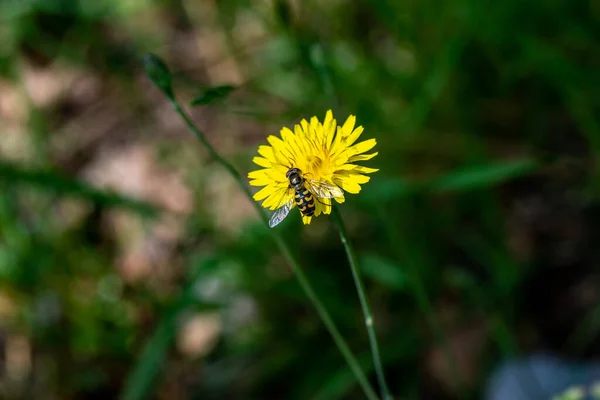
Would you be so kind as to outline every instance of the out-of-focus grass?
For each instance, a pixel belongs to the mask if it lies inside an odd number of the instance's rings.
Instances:
[[[79,198],[90,202],[99,207],[122,207],[145,216],[155,216],[160,212],[158,208],[152,205],[113,193],[96,189],[87,184],[66,177],[53,171],[35,170],[27,170],[10,163],[4,163],[0,162],[0,179],[10,182],[13,185],[25,185],[56,194],[61,196]]]
[[[339,121],[351,112],[378,143],[379,156],[368,163],[380,170],[363,190],[344,204],[375,312],[392,392],[403,398],[457,398],[456,379],[463,397],[479,397],[489,371],[506,356],[541,348],[587,357],[598,355],[598,325],[594,321],[597,287],[596,264],[599,131],[599,11],[593,2],[482,2],[454,0],[441,3],[393,0],[272,2],[116,1],[57,1],[8,1],[0,4],[0,226],[0,346],[11,355],[3,361],[0,398],[30,398],[49,393],[67,398],[114,398],[128,386],[127,398],[361,398],[357,385],[292,277],[245,202],[177,122],[166,115],[164,102],[140,75],[139,56],[153,51],[169,59],[182,100],[198,99],[190,112],[214,144],[245,172],[257,146],[282,126],[333,109]],[[342,250],[325,217],[306,228],[293,216],[278,228],[291,243],[349,342],[369,369],[368,344]],[[127,193],[138,190],[137,200],[98,188],[81,176],[100,163],[105,174],[115,173],[105,155],[142,145],[156,148],[149,174],[139,174],[140,159],[119,170]],[[220,254],[218,267],[192,278],[191,264]],[[222,323],[215,329],[191,323],[208,310],[220,313]],[[186,197],[160,173],[160,168],[174,170],[192,195]],[[454,380],[445,364],[463,354]],[[53,95],[56,83],[67,82]]]

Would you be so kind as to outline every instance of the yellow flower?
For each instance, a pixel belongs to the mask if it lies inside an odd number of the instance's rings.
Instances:
[[[363,131],[363,126],[355,127],[356,118],[352,114],[342,126],[338,126],[329,109],[322,124],[315,116],[309,122],[305,120],[294,126],[294,131],[285,127],[280,130],[281,138],[271,135],[266,139],[271,146],[263,145],[258,148],[259,157],[254,157],[253,162],[264,168],[248,173],[251,186],[265,186],[252,197],[257,201],[263,200],[262,206],[271,210],[278,210],[272,219],[271,227],[283,220],[291,208],[298,205],[303,215],[303,224],[309,224],[313,216],[331,213],[331,197],[340,203],[345,201],[343,192],[355,194],[361,190],[361,185],[371,180],[366,174],[375,172],[378,170],[353,164],[358,161],[369,160],[379,153],[363,154],[376,146],[376,139],[371,139],[355,144]],[[299,195],[291,185],[296,171],[291,169],[297,169],[301,179],[302,189]]]

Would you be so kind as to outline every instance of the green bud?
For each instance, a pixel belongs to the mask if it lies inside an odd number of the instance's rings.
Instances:
[[[166,64],[158,57],[152,54],[147,54],[143,60],[143,67],[146,74],[153,84],[163,92],[168,98],[173,99],[174,97],[172,86],[172,76]]]

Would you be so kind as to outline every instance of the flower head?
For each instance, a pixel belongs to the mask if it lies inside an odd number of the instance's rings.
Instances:
[[[363,131],[363,126],[355,127],[356,119],[352,114],[342,126],[338,126],[329,109],[322,124],[315,116],[309,122],[305,120],[294,126],[294,131],[285,127],[280,130],[281,138],[271,135],[266,139],[271,146],[263,145],[258,148],[259,157],[254,157],[253,162],[264,168],[249,173],[250,185],[265,186],[252,197],[257,201],[263,200],[262,206],[271,210],[278,210],[280,218],[272,226],[284,218],[292,207],[298,205],[303,215],[303,224],[309,224],[313,216],[330,213],[332,197],[339,203],[344,202],[344,192],[355,194],[361,190],[361,185],[371,180],[365,175],[378,170],[354,164],[355,162],[369,160],[379,153],[363,154],[376,146],[376,139],[371,139],[356,143]],[[291,183],[302,182],[302,191],[298,193]],[[295,176],[292,169],[297,169],[302,180],[293,181]]]

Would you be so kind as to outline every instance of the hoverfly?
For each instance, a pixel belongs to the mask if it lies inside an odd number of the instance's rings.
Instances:
[[[315,201],[315,197],[320,198],[335,198],[343,195],[343,190],[337,186],[329,183],[305,178],[299,168],[291,168],[286,172],[286,177],[289,181],[289,185],[283,192],[280,202],[293,191],[294,197],[284,204],[274,212],[269,221],[269,226],[273,228],[286,218],[295,203],[303,216],[313,216],[316,208]]]

